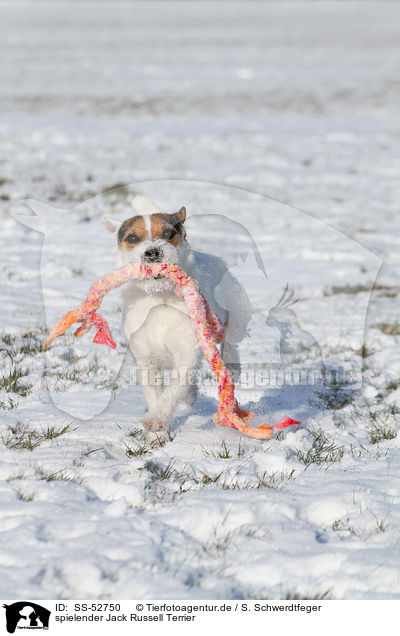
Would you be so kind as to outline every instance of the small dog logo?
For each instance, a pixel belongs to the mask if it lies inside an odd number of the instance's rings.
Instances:
[[[20,629],[48,629],[49,621],[51,612],[45,608],[39,605],[29,601],[21,601],[8,605],[4,604],[3,606],[6,611],[6,626],[9,633],[13,634],[17,628]]]

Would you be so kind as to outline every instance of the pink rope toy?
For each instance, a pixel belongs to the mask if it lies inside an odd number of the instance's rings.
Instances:
[[[274,426],[264,424],[258,427],[251,427],[247,424],[255,415],[240,408],[234,396],[234,386],[232,378],[222,359],[216,344],[224,341],[225,333],[222,325],[199,290],[197,282],[186,274],[182,268],[176,265],[162,263],[149,265],[133,264],[122,267],[104,276],[92,285],[85,300],[77,310],[68,312],[57,324],[44,344],[45,350],[56,337],[64,334],[69,327],[76,322],[82,323],[74,334],[77,338],[90,330],[93,325],[98,330],[94,338],[95,343],[106,344],[112,348],[116,346],[107,323],[96,311],[100,305],[105,294],[133,279],[143,279],[164,276],[168,278],[175,284],[177,296],[185,301],[195,334],[204,354],[218,381],[219,389],[218,411],[213,418],[216,425],[236,429],[251,437],[259,439],[270,439],[272,431],[301,423],[286,416]]]

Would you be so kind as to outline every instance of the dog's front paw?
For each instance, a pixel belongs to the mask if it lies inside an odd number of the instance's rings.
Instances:
[[[142,423],[144,427],[147,431],[155,432],[162,431],[165,427],[164,423],[158,419],[157,419],[153,417],[148,414],[142,421]]]

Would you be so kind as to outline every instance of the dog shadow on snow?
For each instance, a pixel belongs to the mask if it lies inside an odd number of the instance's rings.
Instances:
[[[310,419],[327,410],[336,410],[342,408],[354,399],[354,389],[343,388],[340,384],[334,385],[325,383],[314,386],[288,386],[268,389],[256,400],[246,400],[245,392],[236,391],[240,406],[254,413],[255,417],[249,426],[257,426],[263,423],[274,425],[283,415],[287,415],[301,422],[294,430],[304,427]],[[189,412],[175,416],[170,425],[170,432],[179,431],[191,417],[197,417],[206,418],[206,421],[201,423],[200,428],[212,430],[215,426],[211,417],[217,412],[218,404],[217,398],[210,397],[199,392],[197,400]]]
[[[258,425],[262,423],[273,424],[285,414],[301,422],[300,427],[305,425],[308,420],[323,411],[340,409],[353,400],[355,390],[346,383],[341,369],[331,368],[325,363],[320,345],[312,334],[301,326],[293,307],[298,301],[293,298],[295,292],[286,285],[281,298],[267,313],[263,313],[267,328],[279,331],[279,361],[274,363],[257,363],[245,362],[233,372],[236,388],[236,396],[241,406],[255,414],[253,424]],[[179,429],[191,414],[209,418],[205,428],[212,428],[212,416],[217,410],[217,400],[201,393],[200,385],[200,393],[191,413],[174,418],[170,430]],[[257,376],[269,380],[262,389],[254,380]],[[246,391],[244,379],[250,375],[253,380],[252,384]],[[253,397],[255,388],[259,399],[249,398],[250,391]],[[215,383],[214,388],[217,397],[218,388]]]
[[[279,390],[275,389],[268,390],[256,401],[239,400],[240,406],[254,413],[255,417],[250,426],[255,426],[265,423],[272,425],[281,418],[283,413],[297,418],[301,423],[296,429],[303,427],[307,421],[325,409],[324,400],[321,396],[323,390],[321,386],[321,393],[307,387],[290,386]],[[218,409],[217,399],[199,393],[198,397],[190,412],[175,416],[172,421],[169,428],[170,432],[176,432],[183,428],[190,418],[198,416],[207,420],[201,423],[200,428],[210,430],[215,427],[212,418]],[[277,411],[280,415],[276,416]]]
[[[195,417],[207,418],[207,421],[202,423],[200,428],[205,429],[211,429],[215,427],[212,417],[217,411],[217,399],[204,395],[199,392],[195,403],[189,411],[180,415],[179,414],[174,417],[169,427],[170,432],[177,432],[185,425],[190,418]]]

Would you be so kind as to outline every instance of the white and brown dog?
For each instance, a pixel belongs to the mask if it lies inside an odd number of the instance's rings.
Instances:
[[[193,405],[196,398],[197,388],[193,383],[201,358],[201,350],[196,340],[184,301],[177,298],[173,283],[164,277],[142,281],[135,280],[123,286],[122,291],[124,303],[124,330],[131,351],[138,365],[138,378],[142,385],[148,408],[143,424],[148,430],[159,431],[167,426],[180,402],[189,407]],[[184,225],[187,210],[183,207],[178,212],[170,214],[164,213],[142,196],[137,196],[131,201],[136,215],[122,222],[107,217],[102,220],[109,232],[117,232],[118,250],[117,266],[133,263],[149,263],[162,262],[178,264],[199,283],[200,289],[226,327],[227,337],[222,350],[222,355],[228,367],[237,370],[239,363],[236,344],[245,336],[250,316],[249,301],[241,285],[228,271],[222,259],[209,254],[192,250],[187,239]],[[164,369],[171,369],[170,380],[166,386],[161,385]],[[213,293],[218,285],[218,305]]]

